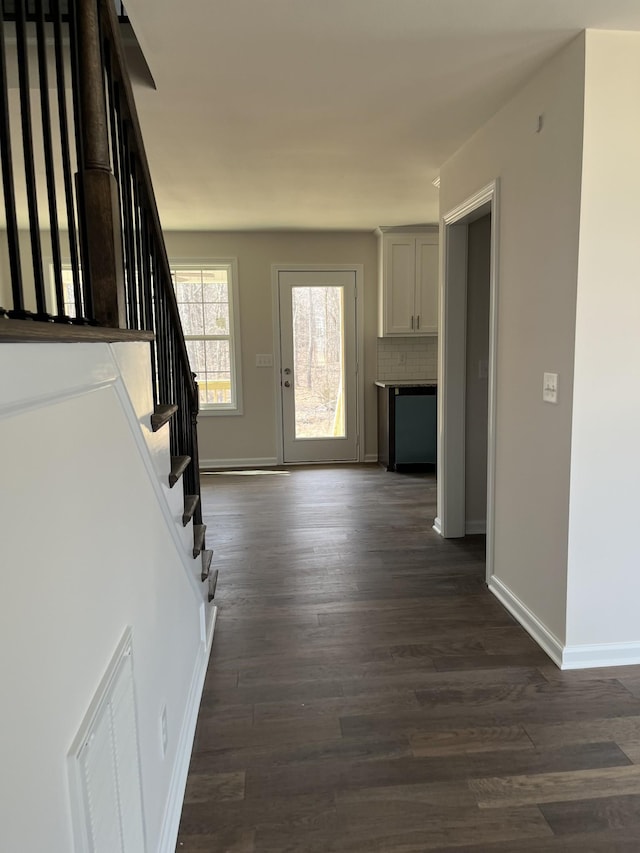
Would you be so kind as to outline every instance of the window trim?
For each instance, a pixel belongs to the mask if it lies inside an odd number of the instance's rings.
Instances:
[[[204,417],[234,416],[243,414],[243,406],[239,304],[238,269],[237,258],[210,258],[199,260],[192,257],[186,259],[170,256],[169,261],[169,266],[172,273],[178,270],[202,270],[226,268],[228,275],[228,284],[230,292],[229,306],[230,314],[229,331],[230,345],[230,360],[232,384],[235,389],[235,404],[228,406],[220,404],[210,407],[200,406],[199,416]],[[204,338],[216,339],[220,336],[204,336]]]

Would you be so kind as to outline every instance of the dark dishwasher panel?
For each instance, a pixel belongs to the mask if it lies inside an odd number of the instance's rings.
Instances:
[[[385,465],[388,470],[419,470],[423,468],[434,468],[437,460],[437,386],[396,386],[378,389],[378,452],[379,462]]]
[[[396,466],[407,464],[436,464],[436,425],[437,421],[436,398],[435,393],[429,394],[400,394],[395,397],[396,426],[395,433],[395,456]]]

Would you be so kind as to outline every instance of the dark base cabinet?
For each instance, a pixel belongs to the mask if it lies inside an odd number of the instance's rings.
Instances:
[[[437,459],[437,388],[434,384],[427,386],[404,386],[378,387],[378,461],[391,471],[403,471],[434,470]]]

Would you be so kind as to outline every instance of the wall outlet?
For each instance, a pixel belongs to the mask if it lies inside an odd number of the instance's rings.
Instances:
[[[166,756],[168,744],[167,712],[165,704],[162,708],[160,718],[160,730],[161,750],[163,759]]]
[[[262,368],[273,367],[273,358],[272,354],[256,354],[256,367]]]
[[[401,365],[406,365],[407,357],[406,353],[404,352],[400,352],[399,355],[398,360],[398,364]]]
[[[543,376],[543,401],[551,403],[557,403],[558,387],[558,374],[545,372]]]

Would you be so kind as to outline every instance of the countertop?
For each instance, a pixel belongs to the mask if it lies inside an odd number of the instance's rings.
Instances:
[[[405,379],[403,380],[379,380],[375,381],[375,386],[383,388],[406,387],[426,387],[437,386],[437,379],[424,379],[420,380],[410,379]]]

